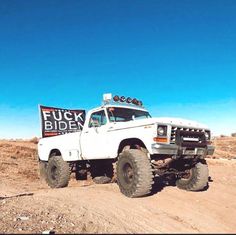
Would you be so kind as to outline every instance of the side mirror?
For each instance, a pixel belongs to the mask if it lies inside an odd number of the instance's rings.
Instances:
[[[100,123],[98,122],[94,122],[93,124],[92,122],[92,127],[100,127]]]
[[[98,119],[93,118],[90,120],[89,127],[100,127],[100,124]]]

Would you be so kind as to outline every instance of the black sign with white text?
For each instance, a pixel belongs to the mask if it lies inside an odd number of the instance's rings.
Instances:
[[[81,130],[82,130],[84,124],[85,118],[85,110],[72,110],[59,108],[44,106],[39,105],[41,117],[42,134],[42,137],[46,137],[55,136],[68,133],[75,132]]]

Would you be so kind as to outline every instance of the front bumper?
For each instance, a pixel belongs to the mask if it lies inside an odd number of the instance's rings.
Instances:
[[[182,147],[175,144],[160,144],[154,143],[156,144],[152,144],[152,150],[153,154],[170,155],[175,155],[179,156],[184,155],[201,155],[199,156],[213,155],[215,148],[215,147],[211,145],[207,145],[207,147],[205,148],[195,147],[195,148],[190,150],[185,147]]]

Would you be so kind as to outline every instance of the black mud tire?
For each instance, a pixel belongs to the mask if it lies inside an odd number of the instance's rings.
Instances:
[[[208,167],[206,163],[207,162],[198,162],[191,170],[190,168],[190,173],[188,178],[181,178],[176,181],[176,186],[181,189],[189,191],[199,191],[203,190],[207,187],[208,183],[209,174]]]
[[[54,156],[49,159],[47,167],[47,174],[46,181],[48,185],[52,188],[60,188],[65,187],[68,185],[70,177],[70,168],[68,163],[63,160],[61,156]]]
[[[48,162],[39,160],[39,164],[38,162],[39,166],[39,174],[40,180],[46,180],[47,174],[47,166]]]
[[[99,184],[104,184],[111,183],[114,173],[113,165],[111,161],[101,160],[95,160],[91,165],[91,176],[94,183]]]
[[[93,178],[93,182],[97,184],[106,184],[111,182],[112,178],[105,176],[97,176]]]
[[[152,184],[154,183],[153,179],[154,177],[150,161],[146,153],[140,150],[134,149],[129,149],[131,150],[126,150],[120,153],[117,163],[116,174],[117,172],[117,182],[121,192],[126,196],[131,198],[144,196],[150,193],[152,188]]]

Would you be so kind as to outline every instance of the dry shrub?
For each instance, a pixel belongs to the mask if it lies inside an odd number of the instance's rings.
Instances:
[[[33,138],[28,141],[35,144],[38,144],[39,140],[37,137],[33,137]]]
[[[221,135],[219,136],[223,138],[228,136],[221,134]]]

